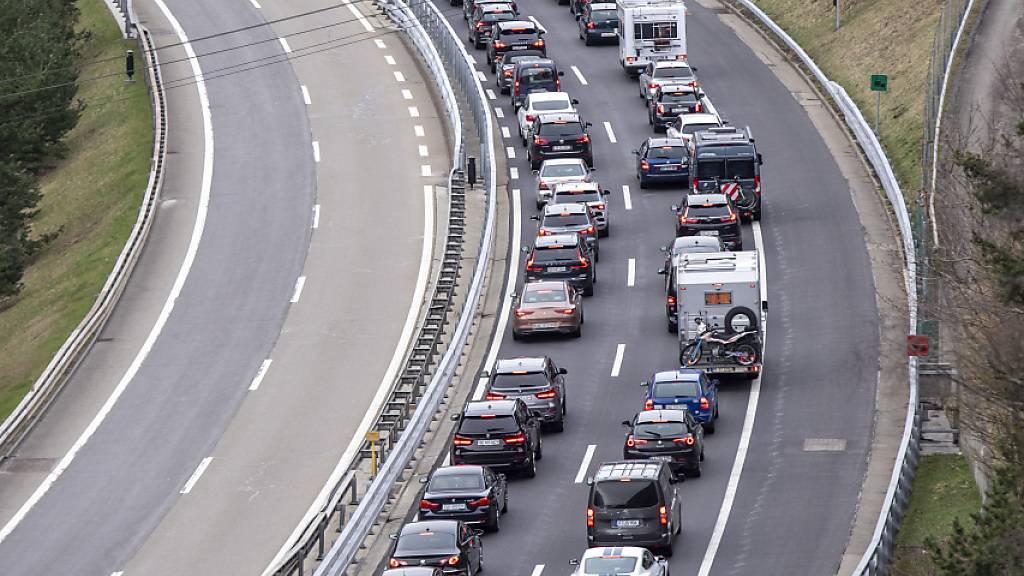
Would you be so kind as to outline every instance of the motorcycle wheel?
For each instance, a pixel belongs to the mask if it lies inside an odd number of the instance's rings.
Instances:
[[[697,343],[692,342],[684,348],[680,354],[680,365],[691,366],[699,362],[703,350],[697,350]]]
[[[742,366],[750,366],[756,363],[758,359],[758,352],[751,344],[738,344],[732,348],[732,352],[739,354],[740,355],[734,356],[737,362]]]

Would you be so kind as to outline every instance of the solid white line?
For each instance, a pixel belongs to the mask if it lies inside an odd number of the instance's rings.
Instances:
[[[351,13],[358,19],[364,28],[368,32],[372,32],[373,28],[372,26],[362,13],[358,11],[354,5],[352,5],[351,0],[342,0],[343,3],[346,4]]]
[[[603,122],[603,123],[609,139],[611,143],[618,143],[616,138],[610,122],[608,121]]]
[[[262,7],[258,1],[256,0],[249,0],[252,5],[257,9],[261,9]],[[120,575],[122,573],[120,572],[114,574],[114,576]]]
[[[503,110],[499,107],[495,107],[495,114],[497,118],[504,118],[504,114]]]
[[[311,98],[310,93],[306,85],[301,85],[301,90],[303,97],[304,103],[307,105],[311,105]]]
[[[293,51],[292,50],[287,41],[285,38],[281,37],[279,41],[285,53],[290,53]]]
[[[711,570],[718,550],[734,503],[753,430],[764,371],[763,366],[760,375],[752,382],[745,416],[738,447],[721,507],[711,538],[699,569],[698,576],[708,576]],[[767,297],[766,275],[764,261],[764,247],[760,224],[756,220],[752,225],[756,249],[758,253],[760,282],[762,300]],[[761,322],[762,336],[762,351],[766,346],[766,333],[767,315],[763,313]]]
[[[493,100],[492,101],[497,99],[496,95],[492,89],[489,88],[485,90],[487,96],[489,100]]]
[[[635,258],[629,258],[627,268],[627,287],[633,287],[635,284],[635,265],[636,263]]]
[[[571,69],[577,77],[581,84],[585,86],[589,84],[578,67],[574,65],[570,66]]]
[[[515,159],[516,157],[516,153],[515,148],[510,146],[511,147],[506,147],[506,153],[509,159]]]
[[[321,490],[293,531],[263,572],[263,576],[269,576],[271,568],[277,565],[293,545],[315,515],[320,511],[336,484],[347,471],[363,443],[365,435],[388,396],[392,384],[401,364],[416,325],[427,284],[434,240],[434,187],[430,185],[423,185],[424,206],[423,233],[419,270],[415,287],[412,294],[405,324],[390,363],[378,386],[377,391],[362,420],[337,464]]]
[[[429,156],[428,147],[427,145],[419,145],[418,148],[418,152],[420,157],[425,157]]]
[[[515,180],[519,179],[519,172],[517,167],[510,167],[510,179]]]
[[[396,65],[396,61],[394,57],[391,55],[385,55],[384,58],[387,64],[392,65],[392,66]]]
[[[432,170],[430,165],[421,165],[421,176],[428,177],[432,175]]]
[[[511,138],[510,131],[510,129],[506,126],[502,126],[501,129],[502,137],[506,139]]]
[[[546,565],[540,564],[535,566],[531,574],[531,576],[541,576],[544,570],[545,566]]]
[[[418,108],[414,106],[410,107],[408,107],[408,111],[411,117],[419,117],[420,115]]]
[[[379,39],[375,39],[374,41],[377,47],[381,49],[386,49],[386,45],[383,40]]]
[[[313,214],[312,229],[318,229],[319,225],[321,208],[320,204],[315,204],[313,208]]]
[[[138,371],[162,332],[187,279],[196,256],[205,226],[210,198],[214,152],[214,138],[208,93],[199,60],[186,34],[163,0],[154,0],[176,33],[190,63],[198,94],[203,125],[204,151],[202,179],[197,213],[189,245],[175,280],[153,327],[127,370],[111,394],[89,424],[68,451],[0,531],[0,543],[13,531],[71,464],[77,454],[103,422]]]
[[[425,132],[423,126],[419,125],[415,125],[414,128],[414,132],[417,137],[423,137],[425,136]]]
[[[394,71],[393,73],[394,77],[397,82],[405,82],[406,80],[402,72],[398,71]]]
[[[622,363],[624,355],[625,348],[625,344],[623,343],[617,345],[616,351],[610,376],[613,377],[617,377],[619,376]]]
[[[258,390],[259,387],[267,373],[272,362],[272,359],[268,358],[263,361],[260,366],[249,387],[250,391]]]
[[[596,448],[596,444],[589,444],[586,450],[584,456],[574,480],[574,483],[579,484],[583,482],[589,469],[590,463]]]
[[[299,276],[297,279],[292,298],[291,297],[290,303],[299,303],[301,296],[306,280],[306,276]]]
[[[212,461],[212,457],[206,457],[201,461],[180,492],[182,494],[189,494]]]
[[[413,95],[411,91],[412,90],[404,89],[401,92],[403,96],[403,98],[407,100],[411,100],[413,99]]]
[[[628,185],[623,185],[622,187],[624,207],[627,211],[632,209],[632,204],[631,199],[630,190]]]
[[[312,145],[314,157],[315,162],[319,163],[321,159],[320,148],[318,141],[312,141]]]

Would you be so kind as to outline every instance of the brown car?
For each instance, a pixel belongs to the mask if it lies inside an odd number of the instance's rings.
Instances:
[[[566,282],[560,281],[544,281],[527,283],[524,287],[522,293],[515,302],[513,329],[513,338],[517,340],[528,335],[551,333],[566,333],[580,338],[584,317],[581,293]]]

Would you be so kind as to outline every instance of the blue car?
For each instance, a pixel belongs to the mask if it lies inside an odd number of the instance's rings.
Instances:
[[[636,176],[640,183],[640,188],[646,188],[651,183],[680,183],[689,184],[688,148],[684,140],[680,138],[649,138],[637,149],[632,151],[637,156]]]
[[[657,372],[650,381],[645,381],[641,384],[647,391],[643,410],[672,409],[688,409],[698,422],[702,424],[706,432],[710,434],[715,432],[715,420],[719,417],[718,400],[718,380],[709,379],[703,370],[691,368],[681,368],[671,371]]]

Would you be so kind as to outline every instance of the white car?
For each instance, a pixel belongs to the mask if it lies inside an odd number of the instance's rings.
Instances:
[[[580,560],[572,560],[570,564],[577,567],[571,576],[603,576],[607,575],[626,576],[669,576],[669,564],[663,556],[656,556],[646,549],[639,547],[626,546],[624,547],[597,547],[589,548]]]
[[[570,98],[566,92],[536,92],[528,95],[523,105],[517,110],[517,116],[520,136],[524,145],[528,142],[534,120],[538,114],[561,113],[572,113],[576,112],[575,106],[579,101]]]
[[[653,91],[663,84],[689,84],[697,81],[695,74],[696,68],[691,67],[688,63],[679,61],[659,61],[648,64],[638,76],[640,97],[649,100],[652,96]]]
[[[726,123],[715,113],[693,113],[679,115],[672,124],[667,129],[666,138],[680,138],[688,142],[695,132],[712,128],[721,127]]]
[[[583,159],[575,158],[565,158],[563,159],[550,159],[543,162],[538,170],[534,171],[537,184],[536,206],[538,210],[542,209],[548,202],[556,185],[561,183],[574,182],[590,182],[592,170]]]

